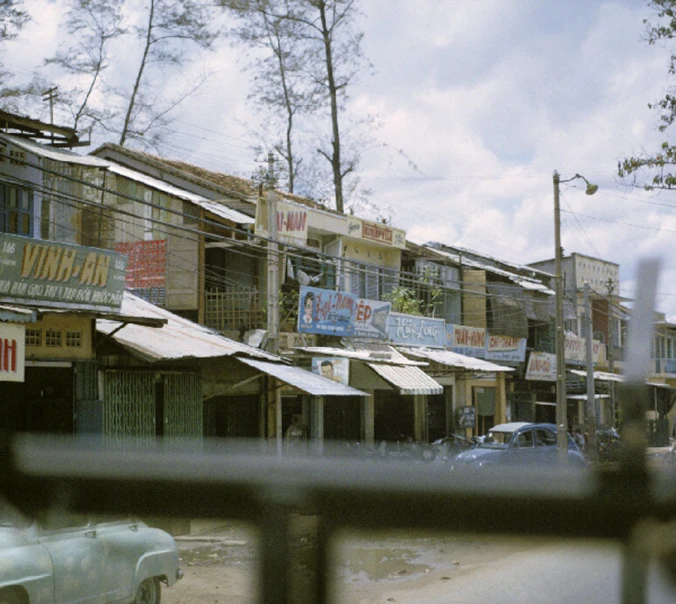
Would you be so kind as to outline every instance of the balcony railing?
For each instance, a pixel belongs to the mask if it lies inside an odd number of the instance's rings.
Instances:
[[[205,325],[219,331],[228,331],[244,329],[257,329],[265,327],[265,318],[263,310],[262,297],[261,293],[258,289],[244,286],[232,286],[223,291],[210,290],[205,293]]]

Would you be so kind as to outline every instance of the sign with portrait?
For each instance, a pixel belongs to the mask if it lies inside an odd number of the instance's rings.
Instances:
[[[312,372],[323,377],[327,378],[345,385],[349,385],[349,359],[342,357],[312,357]]]
[[[382,339],[387,338],[387,319],[389,315],[391,306],[390,302],[382,302],[369,300],[357,297],[350,293],[346,292],[328,290],[309,286],[301,286],[299,295],[298,332],[322,335],[333,335],[345,337],[364,337]]]

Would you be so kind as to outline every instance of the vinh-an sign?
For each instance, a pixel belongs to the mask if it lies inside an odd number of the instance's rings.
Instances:
[[[127,257],[119,253],[106,250],[34,239],[7,234],[0,234],[0,300],[4,302],[29,303],[78,309],[106,310],[110,311],[119,310],[123,296],[127,263]]]

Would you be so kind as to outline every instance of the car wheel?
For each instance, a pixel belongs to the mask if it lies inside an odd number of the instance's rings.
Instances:
[[[136,594],[135,604],[160,604],[161,598],[161,587],[158,579],[150,577],[146,579],[140,584]]]
[[[12,589],[0,590],[0,604],[20,604],[21,601],[15,590]]]

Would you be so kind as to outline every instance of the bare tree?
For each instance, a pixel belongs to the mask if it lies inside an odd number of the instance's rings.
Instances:
[[[126,33],[122,25],[122,7],[125,0],[72,0],[64,26],[70,40],[74,41],[71,45],[58,51],[54,56],[45,60],[45,64],[55,66],[77,79],[77,83],[69,90],[60,90],[60,102],[71,111],[73,118],[73,128],[77,130],[81,120],[85,117],[108,128],[108,124],[112,117],[110,110],[94,107],[91,101],[96,88],[100,85],[103,74],[110,64],[108,53],[110,42]]]
[[[360,158],[359,153],[347,155],[341,141],[342,132],[340,124],[341,115],[347,96],[347,88],[355,79],[365,63],[361,48],[362,34],[356,31],[355,19],[358,14],[355,0],[281,0],[241,1],[234,0],[241,10],[255,11],[270,24],[280,24],[279,32],[291,34],[291,44],[283,44],[280,48],[285,57],[287,69],[290,64],[303,65],[301,72],[305,80],[306,90],[322,90],[322,104],[330,118],[330,140],[318,145],[317,151],[330,165],[336,209],[344,213],[345,199],[345,178],[356,169]],[[232,0],[222,0],[223,4],[234,4]],[[313,102],[312,109],[317,109]]]
[[[187,97],[195,88],[158,108],[157,98],[152,96],[147,75],[149,67],[161,68],[170,66],[177,67],[184,65],[190,57],[190,46],[205,49],[211,49],[219,33],[214,24],[214,11],[215,3],[210,0],[147,0],[144,9],[144,25],[135,27],[134,31],[142,45],[141,55],[131,89],[124,97],[125,101],[124,118],[120,133],[119,145],[124,145],[129,138],[141,138],[160,124],[166,124],[166,114]]]
[[[0,0],[0,41],[15,38],[23,26],[30,18],[28,14],[22,7],[22,0]]]
[[[247,66],[253,74],[252,88],[249,97],[260,109],[269,111],[273,114],[263,125],[264,132],[275,132],[282,128],[284,136],[273,136],[273,143],[266,145],[283,158],[288,190],[293,193],[303,159],[295,147],[296,126],[295,117],[317,110],[320,106],[320,87],[305,77],[305,65],[313,60],[308,45],[302,43],[304,26],[299,22],[285,18],[291,11],[288,0],[282,0],[279,4],[279,14],[270,13],[270,0],[250,0],[246,6],[237,3],[233,6],[241,20],[241,25],[232,31],[235,38],[256,49],[264,49],[269,52],[262,57],[256,55]]]

